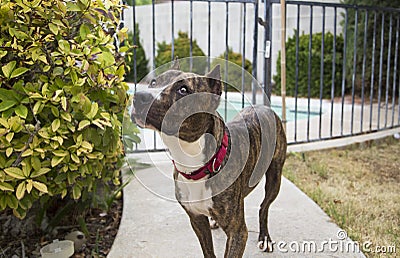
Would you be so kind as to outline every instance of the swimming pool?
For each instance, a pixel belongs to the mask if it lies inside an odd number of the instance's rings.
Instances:
[[[225,100],[221,100],[221,102],[217,110],[224,119],[225,119],[225,112],[226,114],[226,121],[230,121],[231,120],[239,113],[242,108],[242,103],[241,101],[233,100],[228,100],[226,107],[226,113],[225,110]],[[298,107],[297,112],[297,120],[307,119],[308,117],[308,112],[307,107],[303,108]],[[286,119],[289,123],[289,121],[293,121],[295,120],[296,110],[293,108],[286,107]],[[282,108],[281,106],[272,104],[271,106],[278,116],[281,117],[282,113]],[[319,112],[311,111],[310,112],[310,117],[316,116],[319,115]],[[245,107],[251,105],[251,103],[245,101],[244,105]]]

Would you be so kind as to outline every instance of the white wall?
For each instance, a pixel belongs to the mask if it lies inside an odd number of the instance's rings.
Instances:
[[[212,3],[211,16],[211,56],[216,57],[220,55],[225,51],[226,23],[226,3]],[[208,46],[208,2],[193,2],[193,38],[207,56]],[[136,21],[139,25],[141,42],[150,61],[151,67],[153,53],[152,16],[152,5],[136,6]],[[242,4],[236,3],[229,3],[228,44],[235,52],[242,52],[242,38],[243,17]],[[172,15],[171,3],[155,4],[155,42],[167,41],[170,44],[172,36]],[[174,2],[174,37],[176,38],[179,31],[190,33],[190,3],[187,1]],[[274,5],[273,10],[272,71],[276,73],[276,61],[280,47],[281,28],[280,23],[280,5]],[[253,52],[254,6],[251,4],[247,4],[246,21],[246,58],[252,61]],[[288,5],[287,14],[287,37],[292,36],[297,25],[297,6]],[[263,46],[264,34],[264,30],[262,26],[258,26],[258,69],[259,81],[262,81],[262,75],[264,51]],[[310,11],[310,7],[302,6],[300,12],[300,32],[309,33]],[[322,7],[314,7],[313,16],[313,33],[321,32],[322,28]],[[326,20],[325,31],[333,31],[333,8],[326,8]],[[126,27],[133,29],[133,18],[132,7],[125,10],[124,14]],[[337,33],[341,33],[341,27],[339,24],[342,18],[339,8],[338,12],[337,29]],[[259,17],[264,17],[264,6],[260,2]],[[331,2],[338,2],[341,0],[331,0]]]

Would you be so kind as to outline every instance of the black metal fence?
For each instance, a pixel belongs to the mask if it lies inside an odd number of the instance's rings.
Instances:
[[[286,1],[287,31],[287,49],[288,57],[286,61],[288,88],[286,101],[289,118],[286,122],[289,145],[344,137],[400,127],[400,84],[399,65],[400,9],[350,5],[337,3],[296,1]],[[156,68],[157,42],[166,41],[171,44],[171,61],[175,55],[175,41],[178,31],[186,29],[189,39],[189,57],[193,56],[194,43],[203,48],[208,59],[207,68],[210,69],[210,57],[220,56],[228,60],[228,52],[231,48],[242,55],[242,67],[244,68],[246,58],[252,61],[252,75],[260,81],[276,112],[280,113],[280,101],[279,59],[280,25],[276,18],[279,17],[279,0],[266,0],[262,2],[255,0],[206,0],[174,1],[158,4],[153,0],[151,5],[138,7],[134,4],[130,11],[133,24],[139,23],[141,32],[146,31],[145,39],[141,38],[142,43],[147,50],[151,68]],[[224,96],[226,100],[238,99],[244,107],[246,96],[252,104],[266,104],[265,95],[259,94],[253,84],[251,92],[241,92],[239,97],[225,91]],[[163,149],[162,143],[153,132],[144,132],[144,141],[135,151],[155,151]],[[147,16],[147,20],[139,17],[144,12]],[[225,114],[229,111],[225,104]]]

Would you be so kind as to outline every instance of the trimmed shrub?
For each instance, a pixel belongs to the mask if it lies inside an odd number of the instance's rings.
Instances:
[[[39,200],[42,205],[53,198],[69,198],[84,201],[99,184],[119,183],[119,170],[122,164],[123,146],[121,139],[121,129],[124,111],[127,103],[127,85],[123,82],[125,71],[124,59],[116,50],[113,36],[117,29],[122,7],[109,1],[104,5],[102,1],[80,0],[75,1],[45,0],[26,1],[2,0],[0,6],[0,166],[0,210],[12,209],[16,217],[23,218],[28,210]],[[120,47],[120,52],[128,51],[129,46]],[[123,30],[118,32],[119,38],[127,34]]]
[[[183,58],[190,57],[190,40],[187,33],[182,32],[178,32],[178,38],[174,39],[174,56],[179,58],[179,59]],[[172,44],[168,44],[164,41],[157,44],[157,55],[155,61],[156,67],[159,67],[171,61],[172,51]],[[192,68],[192,72],[200,74],[204,74],[206,69],[207,61],[204,57],[204,60],[197,60],[193,64]],[[205,56],[204,52],[200,48],[195,39],[192,42],[192,56]],[[180,67],[189,67],[189,59],[180,60]],[[161,73],[169,67],[165,67],[164,69],[158,69],[157,71]]]
[[[308,97],[308,70],[309,48],[309,34],[301,34],[299,38],[298,69],[298,97]],[[311,97],[320,98],[320,93],[321,51],[322,33],[315,33],[312,38],[311,78],[310,83],[310,89]],[[325,43],[323,64],[324,62],[322,98],[331,98],[332,74],[333,50],[333,45],[334,37],[332,33],[328,32],[324,36]],[[288,96],[295,96],[296,74],[296,34],[286,42],[286,91]],[[339,34],[336,38],[336,57],[334,61],[335,65],[335,91],[334,93],[336,97],[341,94],[342,67],[343,57],[343,37]],[[273,90],[274,93],[279,95],[281,90],[281,55],[279,51],[277,63],[277,74],[273,78],[277,86]]]
[[[226,52],[225,52],[212,62],[211,67],[213,67],[219,63],[221,67],[221,75],[223,80],[227,82],[227,91],[241,91],[242,87],[242,54],[234,52],[230,47],[228,50],[228,72],[226,80],[225,78],[226,62],[225,60],[226,56]],[[252,66],[251,62],[247,59],[245,59],[244,70],[249,73],[244,73],[244,91],[251,91],[252,75],[251,77],[252,70]]]
[[[138,25],[139,24],[135,24],[136,30],[135,28],[136,34],[136,43],[134,47],[135,47],[136,51],[136,82],[140,82],[140,80],[144,78],[149,72],[148,64],[150,60],[146,59],[146,55],[142,45],[140,41],[140,33]],[[126,81],[131,82],[135,82],[134,65],[134,51],[132,50],[125,58],[127,68]],[[131,31],[129,34],[128,32],[128,40],[130,45],[134,45],[133,34]]]

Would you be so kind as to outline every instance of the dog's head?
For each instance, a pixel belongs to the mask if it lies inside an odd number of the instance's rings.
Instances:
[[[209,117],[214,115],[219,104],[222,91],[220,69],[219,64],[210,72],[203,76],[192,73],[180,72],[178,60],[174,65],[170,70],[165,72],[153,79],[146,90],[142,91],[137,91],[134,96],[131,116],[133,121],[143,128],[149,128],[170,135],[176,136],[183,140],[190,142],[194,141],[209,130],[212,119]]]

